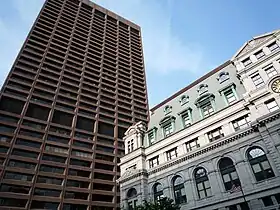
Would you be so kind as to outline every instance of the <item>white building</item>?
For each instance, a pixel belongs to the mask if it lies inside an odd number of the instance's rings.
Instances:
[[[280,68],[280,31],[275,31],[254,38],[245,44],[231,59],[151,109],[149,126],[140,122],[128,129],[125,138],[125,155],[121,160],[121,177],[119,181],[121,193],[121,206],[125,209],[132,208],[146,200],[156,200],[163,196],[170,197],[180,204],[182,209],[201,209],[218,210],[275,209],[280,209]]]

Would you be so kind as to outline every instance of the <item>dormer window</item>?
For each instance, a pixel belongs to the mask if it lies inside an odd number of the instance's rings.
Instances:
[[[256,53],[255,54],[255,55],[258,60],[265,56],[264,52],[261,50]]]
[[[148,141],[149,145],[153,144],[156,140],[156,137],[157,129],[158,128],[154,127],[148,131]]]
[[[164,109],[164,111],[165,115],[166,115],[172,112],[172,106],[167,105]]]
[[[160,125],[162,128],[163,133],[164,137],[168,137],[169,136],[174,132],[175,128],[175,117],[173,116],[168,116],[164,118],[160,121]]]
[[[206,84],[201,84],[198,89],[198,92],[200,95],[204,93],[208,92],[208,85]]]
[[[177,114],[181,116],[182,122],[184,128],[190,126],[192,123],[192,117],[191,112],[192,110],[189,106],[188,108]]]
[[[245,67],[250,66],[248,65],[252,64],[252,62],[250,58],[248,58],[242,61],[242,62]]]
[[[227,72],[221,72],[218,77],[217,80],[218,80],[220,84],[224,82],[229,79],[229,73]]]
[[[184,95],[180,98],[180,101],[179,101],[181,105],[182,106],[187,103],[189,102],[189,97]]]
[[[278,49],[279,49],[279,45],[275,42],[271,43],[273,44],[268,45],[269,50],[272,52]]]
[[[215,96],[213,94],[209,94],[209,93],[205,95],[204,95],[197,99],[195,103],[198,108],[199,108],[202,119],[203,118],[207,117],[211,115],[215,112],[214,103],[215,103],[214,100]]]

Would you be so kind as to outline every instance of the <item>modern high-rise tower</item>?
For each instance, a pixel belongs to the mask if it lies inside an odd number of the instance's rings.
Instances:
[[[75,210],[98,209],[106,210],[117,209],[120,201],[119,191],[116,181],[120,175],[118,164],[121,157],[124,153],[124,144],[122,139],[127,128],[138,121],[148,122],[148,106],[141,36],[140,27],[105,9],[87,0],[46,0],[44,5],[29,34],[2,88],[0,95],[0,209],[52,209]]]

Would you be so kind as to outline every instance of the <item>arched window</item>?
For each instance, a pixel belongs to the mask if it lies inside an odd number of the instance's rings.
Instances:
[[[154,197],[154,201],[157,201],[163,198],[164,197],[163,194],[163,189],[161,184],[160,183],[156,183],[153,188]]]
[[[175,200],[176,204],[186,203],[185,202],[187,201],[186,194],[185,192],[183,179],[179,176],[176,176],[173,180],[173,187]]]
[[[135,197],[136,197],[137,193],[136,189],[134,188],[133,188],[129,189],[129,191],[127,193],[127,198],[129,199]]]
[[[205,169],[200,167],[196,169],[194,174],[199,198],[201,199],[211,195],[211,189],[208,177]]]
[[[240,181],[234,165],[232,160],[229,158],[225,157],[220,160],[219,167],[223,181],[225,188],[227,191],[236,189],[236,188],[241,186],[240,183]]]
[[[183,95],[182,97],[181,95],[180,102],[182,106],[187,103],[189,102],[189,97],[185,95]]]
[[[166,115],[172,112],[172,106],[168,105],[166,107],[165,105],[164,111],[165,115]]]
[[[206,84],[201,84],[198,89],[199,90],[197,90],[200,95],[208,91],[208,85]]]
[[[261,148],[257,147],[252,147],[254,148],[249,149],[247,153],[247,157],[249,161],[255,176],[256,180],[259,181],[267,179],[275,176],[265,153]]]
[[[220,72],[218,77],[217,80],[221,83],[222,83],[227,80],[229,79],[229,73],[227,72]]]
[[[130,188],[132,189],[129,189],[127,193],[128,205],[128,209],[131,210],[135,208],[136,208],[137,204],[137,198],[136,200],[137,192],[135,188]]]

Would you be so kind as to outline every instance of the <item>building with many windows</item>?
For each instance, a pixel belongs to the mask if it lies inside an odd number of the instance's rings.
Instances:
[[[143,58],[140,27],[125,19],[87,0],[46,0],[2,88],[0,97],[0,209],[41,209],[86,210],[93,209],[116,210],[120,201],[119,189],[116,182],[120,175],[119,162],[124,153],[123,135],[130,126],[139,121],[148,121],[148,108]],[[135,149],[132,144],[131,150]]]
[[[125,156],[121,158],[121,177],[119,181],[121,192],[121,206],[125,209],[130,209],[146,200],[156,201],[165,196],[171,198],[184,209],[216,210],[279,209],[280,205],[280,67],[280,31],[275,31],[254,38],[244,44],[241,48],[231,59],[157,105],[150,110],[150,121],[148,125],[140,122],[130,127],[125,134]]]

